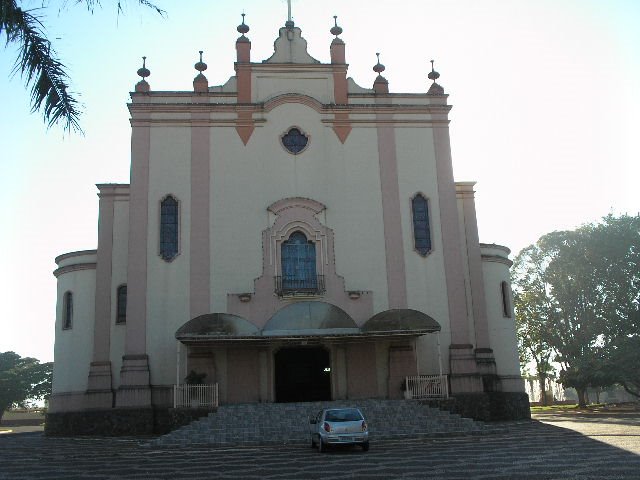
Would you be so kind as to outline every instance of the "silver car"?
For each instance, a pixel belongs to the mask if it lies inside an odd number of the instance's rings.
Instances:
[[[310,424],[309,428],[311,436],[311,443],[312,447],[318,446],[319,452],[324,452],[329,445],[344,444],[353,444],[360,445],[364,451],[369,451],[369,435],[367,423],[359,408],[330,408],[321,410],[317,415],[309,419]]]

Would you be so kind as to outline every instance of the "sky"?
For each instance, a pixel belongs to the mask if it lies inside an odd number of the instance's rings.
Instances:
[[[450,131],[454,173],[456,181],[476,181],[476,205],[481,242],[507,245],[514,255],[549,231],[577,228],[609,214],[640,213],[640,194],[636,186],[640,173],[640,2],[633,0],[410,0],[394,2],[375,0],[293,0],[293,17],[315,58],[328,64],[333,14],[342,28],[350,76],[361,86],[371,88],[376,75],[372,69],[379,51],[391,92],[426,93],[431,58],[452,105]],[[153,90],[191,90],[199,50],[203,50],[210,85],[224,84],[234,73],[236,27],[245,11],[254,62],[270,57],[275,39],[288,14],[285,0],[153,0],[167,12],[164,18],[130,0],[124,2],[124,14],[117,15],[115,0],[105,0],[93,14],[67,0],[21,1],[22,7],[37,8],[52,44],[72,76],[71,90],[78,93],[85,110],[81,120],[85,135],[64,133],[60,127],[47,129],[40,114],[30,114],[29,96],[20,77],[11,75],[17,49],[11,45],[0,50],[0,249],[4,254],[0,288],[4,313],[0,318],[0,351],[10,350],[45,361],[53,360],[56,287],[54,257],[66,252],[97,248],[98,183],[128,183],[130,162],[129,92],[133,90],[143,55],[147,56],[148,80]]]

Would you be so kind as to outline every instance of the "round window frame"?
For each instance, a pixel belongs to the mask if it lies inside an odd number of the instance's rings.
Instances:
[[[279,140],[280,145],[284,150],[286,152],[291,155],[297,156],[303,153],[308,149],[311,142],[311,136],[303,129],[299,126],[293,125],[289,127],[280,135]],[[294,129],[297,129],[307,140],[307,142],[303,149],[296,153],[289,150],[285,144],[283,140],[285,136],[289,134],[289,132]]]

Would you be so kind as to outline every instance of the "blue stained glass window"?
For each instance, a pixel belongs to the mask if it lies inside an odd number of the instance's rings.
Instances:
[[[417,252],[424,256],[430,252],[432,245],[431,246],[430,228],[428,202],[426,198],[420,194],[417,194],[412,200],[413,234],[414,232],[414,245]]]
[[[308,137],[301,132],[298,128],[291,128],[282,138],[282,143],[287,150],[294,155],[299,153],[306,148],[308,141]]]
[[[287,241],[283,242],[281,249],[282,277],[282,288],[286,291],[294,291],[317,290],[316,257],[315,244],[307,239],[303,233],[298,231],[293,233]]]
[[[164,260],[171,261],[177,255],[178,251],[179,221],[178,202],[173,196],[168,196],[162,201],[161,206],[160,233],[160,255]]]

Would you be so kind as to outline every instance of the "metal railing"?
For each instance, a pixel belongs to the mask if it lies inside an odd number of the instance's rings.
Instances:
[[[325,291],[325,282],[324,275],[317,275],[313,276],[304,277],[286,276],[275,276],[275,291],[278,296],[302,294],[312,295],[323,294]]]
[[[213,384],[182,384],[173,386],[173,397],[174,408],[213,408],[218,406],[218,383]]]
[[[408,399],[431,399],[448,398],[448,383],[446,375],[419,375],[405,377],[405,390]]]

